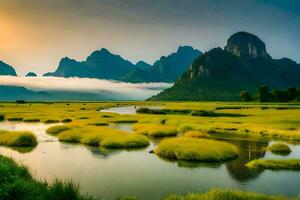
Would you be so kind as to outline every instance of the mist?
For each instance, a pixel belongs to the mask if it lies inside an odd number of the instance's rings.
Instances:
[[[0,85],[13,86],[24,87],[29,90],[40,92],[41,91],[48,91],[73,92],[103,94],[111,94],[112,96],[107,99],[113,99],[144,100],[158,93],[163,90],[172,86],[172,83],[130,83],[122,82],[111,80],[98,79],[88,78],[80,78],[74,77],[70,78],[54,77],[24,77],[4,76],[0,76]]]

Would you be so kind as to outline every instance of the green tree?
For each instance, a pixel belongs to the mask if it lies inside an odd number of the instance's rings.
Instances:
[[[274,101],[274,100],[270,92],[269,93],[269,88],[265,85],[263,85],[259,87],[256,93],[256,99],[260,102],[270,102]]]
[[[251,96],[248,91],[241,91],[239,97],[240,95],[241,101],[245,102],[249,102],[253,100]]]

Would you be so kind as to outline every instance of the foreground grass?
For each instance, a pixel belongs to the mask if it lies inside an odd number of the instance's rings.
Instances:
[[[68,126],[64,125],[57,126],[51,127],[45,131],[48,133],[54,135],[58,137],[59,141],[74,143],[80,143],[92,146],[100,146],[105,148],[114,149],[123,149],[140,148],[148,146],[150,144],[148,139],[144,136],[136,134],[130,134],[126,132],[118,130],[113,129],[108,127],[98,126],[93,126],[71,125]]]
[[[291,150],[288,145],[281,143],[276,143],[267,148],[267,150],[268,150],[275,154],[282,155],[287,155],[291,153]]]
[[[7,200],[91,200],[94,198],[86,196],[82,196],[79,192],[79,186],[71,182],[64,182],[57,180],[52,184],[47,183],[34,180],[29,173],[28,169],[24,167],[19,166],[12,160],[8,158],[4,157],[0,155],[0,199]]]
[[[300,170],[300,160],[298,159],[279,160],[269,160],[257,159],[259,160],[254,160],[247,163],[246,166],[250,168],[261,169],[280,170]]]
[[[162,200],[299,200],[300,198],[291,198],[280,196],[273,196],[256,193],[251,192],[247,192],[235,190],[230,190],[214,189],[204,193],[192,193],[184,196],[180,195],[177,195],[173,194],[166,197]]]
[[[27,131],[10,131],[0,130],[0,145],[10,146],[15,147],[33,147],[37,145],[37,140],[36,136],[32,133]]]
[[[156,154],[164,158],[177,160],[196,161],[211,162],[215,162],[224,161],[236,158],[238,155],[238,150],[234,145],[224,142],[206,139],[200,139],[185,137],[177,137],[179,138],[166,139],[161,142],[158,146],[155,151]]]

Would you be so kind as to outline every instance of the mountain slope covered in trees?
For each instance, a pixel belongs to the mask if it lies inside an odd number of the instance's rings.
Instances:
[[[188,70],[184,72],[180,78],[175,82],[174,86],[164,91],[157,95],[150,98],[150,100],[220,100],[232,101],[239,100],[239,95],[240,91],[245,90],[253,94],[260,85],[266,85],[271,88],[284,89],[290,87],[296,87],[300,85],[300,65],[293,61],[286,58],[274,60],[266,51],[265,43],[255,35],[244,32],[238,32],[230,37],[227,42],[227,46],[224,49],[220,48],[216,48],[209,51],[195,59],[193,63]]]

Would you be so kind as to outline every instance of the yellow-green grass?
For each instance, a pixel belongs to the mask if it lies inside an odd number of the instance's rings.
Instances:
[[[49,127],[46,131],[46,133],[53,135],[55,135],[59,134],[59,133],[70,129],[70,127],[66,125],[57,125],[55,126]]]
[[[209,136],[208,133],[201,131],[188,131],[184,133],[184,136],[188,137],[197,138],[207,138]]]
[[[238,149],[234,145],[224,142],[208,139],[201,139],[185,137],[178,137],[176,138],[166,139],[160,142],[155,151],[157,155],[167,159],[176,160],[196,161],[211,162],[215,162],[224,161],[236,158],[238,155]]]
[[[165,137],[176,136],[178,133],[176,127],[168,125],[154,124],[150,124],[138,123],[133,126],[133,129],[136,133],[148,136],[155,137]]]
[[[295,159],[279,160],[267,159],[269,160],[257,159],[259,160],[254,160],[247,163],[246,166],[250,168],[258,169],[262,169],[279,170],[300,170],[300,159]]]
[[[148,146],[150,144],[148,139],[144,136],[136,134],[130,134],[126,132],[109,128],[110,127],[85,126],[73,124],[74,125],[66,126],[62,125],[49,128],[46,133],[52,134],[57,136],[60,141],[74,143],[80,143],[92,146],[100,146],[106,148],[113,149],[118,148],[122,149],[139,148]]]
[[[185,195],[180,195],[172,194],[164,198],[163,200],[299,200],[300,198],[290,198],[282,196],[274,196],[257,193],[235,190],[217,189],[213,189],[209,191],[204,193],[192,193]]]
[[[123,122],[135,122],[147,124],[159,124],[163,120],[165,125],[176,127],[179,132],[183,132],[179,127],[190,124],[196,130],[200,130],[204,131],[213,130],[217,133],[241,135],[248,137],[285,140],[296,140],[300,141],[300,109],[291,109],[294,108],[300,108],[300,104],[269,104],[249,103],[227,102],[97,102],[93,103],[89,102],[71,102],[67,103],[31,103],[31,107],[27,104],[2,103],[1,112],[6,118],[21,118],[25,119],[30,118],[39,118],[41,122],[45,122],[50,119],[58,121],[69,118],[76,122],[81,122],[86,124],[104,120],[108,123],[115,122],[125,123]],[[128,105],[149,106],[161,106],[165,109],[176,110],[202,110],[213,111],[216,113],[229,113],[244,115],[244,117],[208,117],[202,116],[198,117],[182,114],[178,115],[174,114],[171,115],[167,114],[163,116],[148,114],[120,115],[112,113],[105,113],[99,112],[99,109],[118,106],[130,106]],[[287,107],[292,108],[282,110],[281,107]],[[269,109],[260,109],[263,107],[271,108]],[[86,110],[80,110],[83,106]],[[210,131],[211,135],[214,132]],[[83,117],[86,119],[81,119]]]
[[[287,155],[291,153],[291,150],[288,145],[281,143],[277,143],[273,144],[269,147],[266,149],[268,150],[275,154],[283,155]]]
[[[10,146],[15,147],[32,147],[37,145],[37,140],[36,136],[32,133],[27,131],[10,131],[0,130],[0,145]]]

